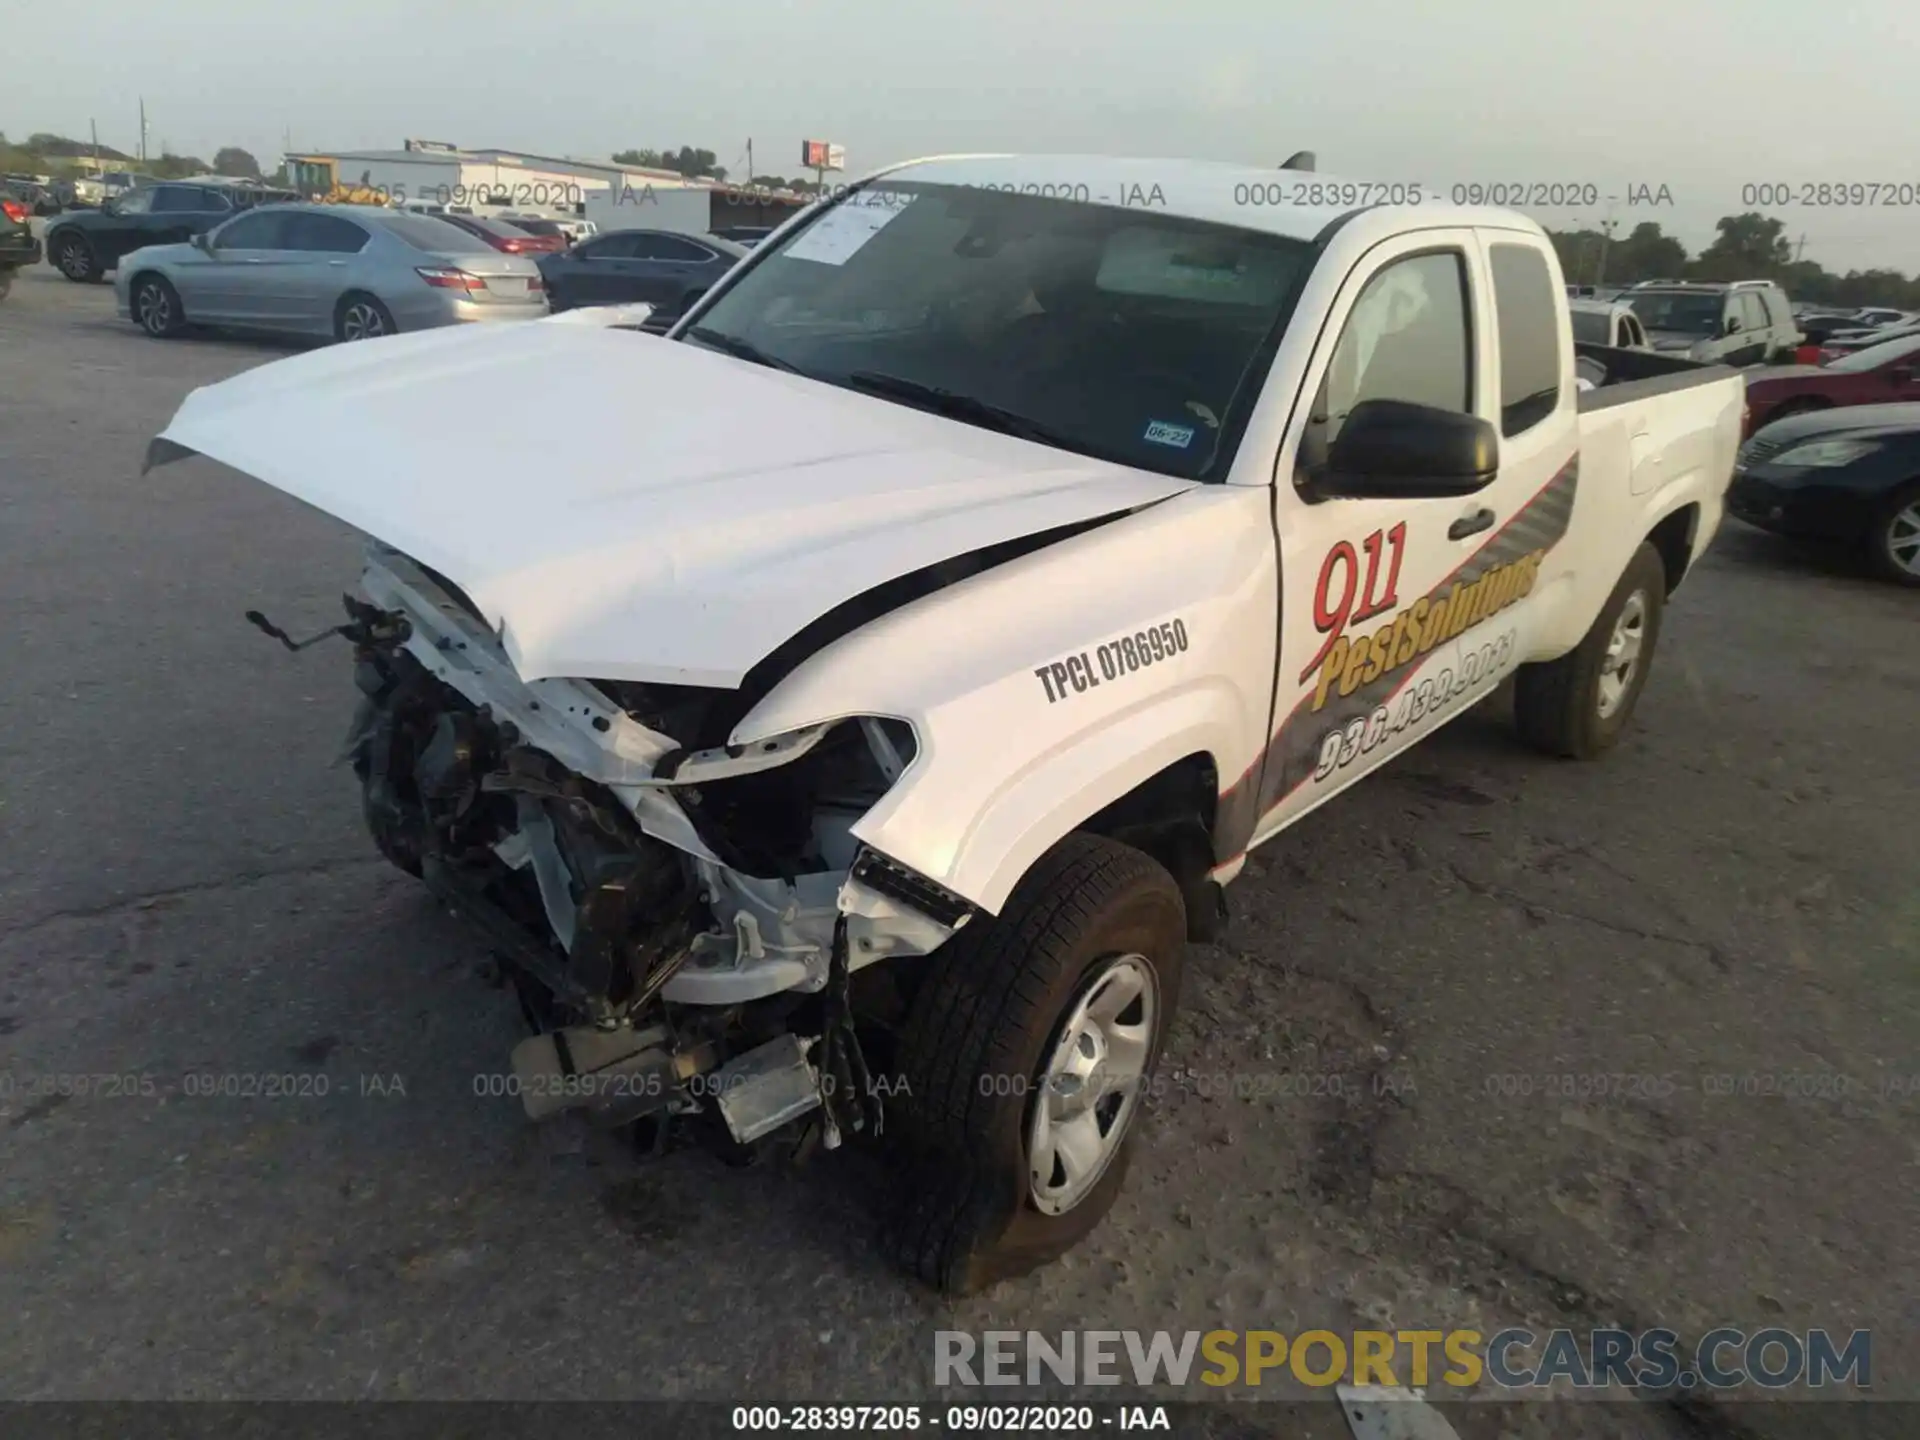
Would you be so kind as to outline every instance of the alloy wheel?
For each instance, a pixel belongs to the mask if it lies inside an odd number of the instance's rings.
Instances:
[[[350,341],[378,337],[387,333],[385,322],[378,309],[366,302],[356,301],[347,307],[342,318],[342,333],[344,338]]]
[[[1920,577],[1920,499],[1916,499],[1893,515],[1887,527],[1884,539],[1887,551],[1895,566],[1908,574]]]
[[[136,315],[140,323],[149,334],[157,336],[164,334],[172,325],[172,307],[171,300],[164,287],[156,282],[148,282],[142,285],[136,298]]]

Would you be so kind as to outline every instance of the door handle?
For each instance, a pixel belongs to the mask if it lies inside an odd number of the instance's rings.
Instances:
[[[345,260],[335,259],[328,262],[331,267],[344,268],[348,264]]]
[[[1460,540],[1490,528],[1497,517],[1492,509],[1483,507],[1460,517],[1451,524],[1447,533],[1450,540]]]

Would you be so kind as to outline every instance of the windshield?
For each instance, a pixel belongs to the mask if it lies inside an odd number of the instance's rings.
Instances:
[[[1576,342],[1604,345],[1611,345],[1611,318],[1609,314],[1574,309],[1571,313],[1572,332]]]
[[[1887,364],[1896,362],[1920,350],[1920,336],[1909,337],[1872,345],[1830,362],[1825,368],[1833,371],[1850,372],[1871,370]]]
[[[1706,335],[1719,335],[1724,310],[1724,297],[1717,293],[1661,292],[1637,292],[1621,297],[1634,310],[1647,330],[1661,330]]]
[[[682,337],[826,381],[1099,458],[1190,479],[1223,480],[1281,326],[1311,263],[1310,243],[1151,212],[983,189],[897,181],[857,192],[758,259]]]

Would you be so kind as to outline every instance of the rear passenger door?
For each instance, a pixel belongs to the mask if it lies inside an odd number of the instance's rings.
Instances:
[[[232,218],[233,207],[222,192],[208,187],[180,184],[163,184],[156,187],[152,202],[149,235],[155,237],[147,243],[181,243]]]
[[[1739,330],[1722,356],[1723,362],[1737,366],[1746,366],[1761,363],[1769,352],[1768,338],[1770,322],[1758,295],[1751,291],[1735,291],[1728,296],[1728,313],[1739,320]]]
[[[626,300],[650,302],[664,314],[677,314],[683,299],[692,290],[704,288],[700,283],[701,264],[711,260],[713,251],[678,237],[652,232],[636,233],[635,262],[630,268],[630,286],[621,297]]]
[[[330,335],[334,332],[333,310],[340,297],[356,283],[355,257],[367,246],[371,237],[362,226],[340,216],[301,211],[284,213],[279,253],[273,259],[268,301],[274,328],[302,333]]]

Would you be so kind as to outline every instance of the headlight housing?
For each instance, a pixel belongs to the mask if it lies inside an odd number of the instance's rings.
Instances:
[[[1829,438],[1808,441],[1791,447],[1774,456],[1771,463],[1777,466],[1792,468],[1835,468],[1846,465],[1881,448],[1880,442],[1872,440],[1842,439]]]

